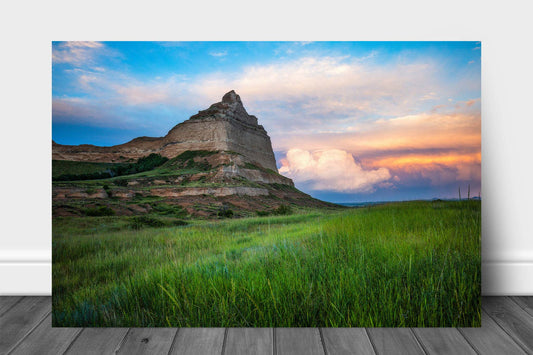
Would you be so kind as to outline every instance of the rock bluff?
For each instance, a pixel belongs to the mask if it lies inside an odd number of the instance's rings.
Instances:
[[[263,126],[258,124],[258,118],[247,113],[239,96],[232,90],[223,96],[222,101],[214,104],[171,129],[166,136],[157,138],[149,137],[140,137],[124,144],[108,147],[101,147],[90,145],[79,145],[75,146],[61,145],[53,142],[52,151],[52,158],[58,160],[86,161],[91,162],[119,162],[142,157],[153,153],[157,153],[169,158],[173,158],[186,151],[204,150],[209,151],[230,151],[240,154],[245,161],[278,172],[270,138]]]

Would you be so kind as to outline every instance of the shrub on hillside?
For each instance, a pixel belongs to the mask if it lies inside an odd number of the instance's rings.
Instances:
[[[115,211],[112,209],[106,206],[99,206],[101,207],[89,208],[85,209],[85,215],[90,216],[110,216],[115,215]]]
[[[171,224],[173,226],[183,226],[188,225],[188,222],[187,222],[183,220],[174,220],[176,221],[172,221]]]
[[[289,215],[293,212],[291,207],[283,204],[281,205],[273,211],[273,214],[278,215]]]
[[[114,184],[117,186],[127,187],[128,185],[128,180],[124,179],[118,179],[114,181]]]
[[[166,158],[168,157],[164,157],[158,154],[153,153],[145,157],[139,158],[136,164],[136,167],[139,172],[144,171],[150,170],[156,167],[160,166],[170,159]]]
[[[165,223],[158,219],[153,217],[147,216],[137,216],[132,218],[130,225],[131,228],[136,230],[140,229],[144,227],[161,227],[165,226]]]
[[[163,203],[151,203],[150,205],[152,208],[152,212],[156,213],[160,215],[170,216],[181,217],[186,217],[187,215],[187,211],[182,207],[178,205],[171,205]]]
[[[232,218],[234,216],[234,212],[230,209],[224,208],[218,212],[218,216],[224,218]]]

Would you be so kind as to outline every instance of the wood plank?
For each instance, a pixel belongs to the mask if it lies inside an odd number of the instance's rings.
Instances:
[[[177,331],[177,328],[131,328],[124,342],[120,347],[118,354],[136,355],[145,354],[168,354]]]
[[[271,355],[273,352],[273,329],[269,328],[228,328],[225,350],[225,354],[245,355],[248,354],[267,354]]]
[[[63,354],[82,329],[80,328],[52,328],[52,317],[50,313],[44,321],[19,344],[10,355],[27,355],[31,354],[40,355],[50,355]]]
[[[278,355],[289,354],[324,355],[325,353],[318,328],[275,328],[275,344]]]
[[[518,297],[514,296],[516,297],[511,297],[511,299],[527,312],[527,313],[533,317],[533,296],[522,296]]]
[[[424,355],[424,353],[410,329],[406,328],[367,328],[368,334],[377,354],[420,354]]]
[[[1,296],[0,299],[0,316],[7,311],[23,298],[20,296]]]
[[[0,339],[0,354],[12,350],[14,354],[61,354],[78,335],[68,352],[73,354],[112,353],[117,350],[123,354],[167,353],[177,330],[170,328],[139,328],[130,330],[125,340],[127,328],[87,328],[80,334],[80,328],[51,328],[50,297],[0,297],[0,310],[4,308],[4,314],[0,313],[0,325],[2,332]],[[533,309],[533,297],[483,297],[482,328],[443,328],[413,329],[428,353],[473,353],[472,345],[479,354],[516,354],[533,353],[533,317],[530,313]],[[278,354],[324,354],[319,329],[311,328],[276,328],[276,344],[273,344],[272,329],[258,328],[228,329],[226,344],[224,348],[224,328],[205,328],[179,329],[172,350],[172,354],[220,354],[225,347],[225,354],[254,353],[271,353],[275,345]],[[367,330],[369,337],[366,344],[360,328],[323,328],[321,333],[328,354],[357,353],[368,354],[370,339],[377,353],[423,353],[409,329],[371,328]]]
[[[478,353],[483,354],[492,354],[496,355],[503,354],[510,355],[519,354],[523,355],[525,353],[494,321],[484,310],[482,313],[482,328],[460,328],[459,330],[462,334]]]
[[[84,329],[65,354],[82,354],[87,355],[92,354],[97,355],[114,353],[118,350],[128,331],[128,328],[84,328]]]
[[[483,299],[482,307],[510,337],[529,353],[533,353],[533,317],[509,298],[505,297],[487,297]]]
[[[200,354],[207,355],[214,354],[219,355],[222,353],[225,330],[224,328],[180,328],[177,335],[171,350],[170,354],[178,354],[182,355],[187,354]]]
[[[463,354],[471,354],[476,355],[476,353],[459,331],[455,328],[412,328],[415,334],[427,353],[432,354],[448,354],[452,355]]]
[[[0,317],[0,329],[2,329],[2,334],[0,338],[0,353],[4,354],[7,353],[46,317],[51,311],[51,303],[49,297],[25,297],[12,307]]]
[[[364,328],[321,328],[326,353],[334,355],[339,354],[360,354],[371,355],[376,354],[374,350],[367,334]]]

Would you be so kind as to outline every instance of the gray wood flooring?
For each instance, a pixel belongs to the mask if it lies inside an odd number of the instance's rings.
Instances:
[[[482,328],[273,328],[72,328],[51,328],[51,297],[0,297],[0,354],[183,354],[329,354],[533,354],[533,297],[484,297],[482,303]]]

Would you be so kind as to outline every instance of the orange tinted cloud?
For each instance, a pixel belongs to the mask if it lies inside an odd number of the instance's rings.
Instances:
[[[392,184],[415,178],[429,179],[432,185],[447,184],[459,181],[481,181],[481,120],[479,111],[474,107],[475,103],[470,102],[460,103],[459,111],[453,105],[453,111],[446,113],[424,113],[390,119],[382,119],[353,126],[346,132],[317,134],[283,139],[276,143],[282,146],[286,145],[289,151],[295,147],[312,152],[327,150],[343,149],[351,153],[356,159],[354,164],[359,164],[361,171],[373,171],[381,169],[390,173],[392,177]],[[370,185],[374,187],[385,181],[371,181]],[[302,179],[302,175],[294,174],[295,179]]]
[[[425,113],[390,119],[382,119],[375,121],[356,123],[348,128],[334,132],[303,134],[293,136],[289,133],[280,137],[274,137],[276,147],[280,150],[287,150],[297,146],[302,149],[312,150],[341,148],[351,152],[358,156],[369,154],[374,155],[382,151],[389,152],[399,150],[455,149],[453,150],[475,149],[480,150],[481,142],[481,118],[479,112],[458,112],[450,114]]]
[[[440,148],[480,147],[481,137],[481,121],[479,113],[454,113],[450,114],[424,113],[416,115],[406,116],[387,120],[381,119],[374,122],[362,124],[360,128],[355,128],[354,140],[351,145],[352,150],[361,152],[371,150],[417,149]],[[349,138],[344,141],[349,144]]]
[[[366,159],[363,160],[363,165],[370,168],[385,167],[398,174],[404,175],[419,176],[429,179],[435,185],[457,181],[481,181],[481,152],[465,153],[459,153],[451,151],[447,153],[429,154],[407,154]]]
[[[439,164],[449,166],[455,166],[465,164],[481,164],[481,153],[459,154],[453,152],[443,155],[420,155],[420,154],[391,157],[379,158],[365,161],[366,165],[373,167],[380,167],[384,166],[395,169],[408,169],[435,164]]]

